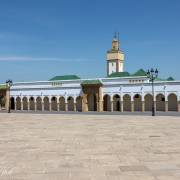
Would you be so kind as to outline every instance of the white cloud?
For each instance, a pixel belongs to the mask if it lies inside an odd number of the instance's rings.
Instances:
[[[79,58],[72,59],[74,58],[70,59],[72,58],[66,59],[66,58],[50,57],[36,57],[20,56],[3,56],[5,57],[0,57],[0,61],[58,61],[62,62],[67,61],[73,62],[71,61],[81,61],[79,62],[85,61],[89,61],[86,59]]]

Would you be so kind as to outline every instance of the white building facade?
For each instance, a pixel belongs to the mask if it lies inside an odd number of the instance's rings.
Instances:
[[[112,44],[112,50],[107,52],[107,72],[108,76],[105,78],[83,79],[77,78],[72,78],[66,79],[65,76],[56,79],[56,78],[49,81],[23,82],[15,82],[9,91],[9,88],[0,89],[0,95],[4,93],[6,97],[6,109],[10,108],[15,111],[80,111],[100,111],[98,112],[107,111],[116,111],[123,112],[127,111],[131,112],[138,111],[151,111],[152,109],[153,98],[154,98],[155,106],[156,111],[180,111],[180,81],[171,80],[155,81],[154,84],[154,88],[155,92],[153,97],[151,83],[147,77],[145,72],[141,70],[134,74],[130,74],[123,71],[124,55],[119,49],[119,42],[115,39]],[[111,64],[115,62],[115,66]]]

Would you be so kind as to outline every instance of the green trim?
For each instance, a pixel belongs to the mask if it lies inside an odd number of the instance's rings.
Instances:
[[[102,85],[102,82],[99,80],[86,80],[82,82],[81,85]]]
[[[65,75],[63,76],[56,76],[51,79],[50,80],[50,81],[61,80],[72,80],[79,79],[81,78],[76,75]]]

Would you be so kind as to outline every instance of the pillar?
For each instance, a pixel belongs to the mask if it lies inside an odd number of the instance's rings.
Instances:
[[[20,102],[21,105],[20,110],[23,110],[23,102],[21,98],[21,104]]]
[[[124,110],[123,105],[123,101],[120,101],[121,112],[125,111]]]
[[[57,103],[57,111],[60,111],[60,103]]]
[[[44,111],[44,101],[42,101],[42,111]]]
[[[15,112],[17,110],[16,107],[16,102],[14,102]]]
[[[131,112],[134,112],[134,101],[131,101]]]
[[[74,111],[76,112],[77,111],[76,108],[76,102],[74,102]]]
[[[10,102],[10,92],[9,87],[6,91],[6,97],[5,106],[6,110],[9,110]]]
[[[29,101],[27,101],[28,107],[28,112],[30,109],[30,105]]]
[[[146,111],[145,110],[145,101],[142,101],[142,112]]]
[[[34,102],[35,111],[37,111],[37,104],[38,103]]]
[[[49,111],[52,111],[52,106],[50,101],[49,106]]]
[[[165,101],[165,112],[168,112],[168,101]]]
[[[68,111],[68,103],[66,101],[65,106],[65,111]]]
[[[112,99],[111,101],[111,112],[113,112],[113,103],[114,103]]]
[[[178,101],[178,112],[180,112],[180,101]]]
[[[98,112],[102,112],[103,110],[103,98],[102,87],[99,87],[99,101],[98,108]]]
[[[84,94],[82,97],[82,110],[83,112],[87,112],[88,110],[88,105],[87,98],[87,94]]]

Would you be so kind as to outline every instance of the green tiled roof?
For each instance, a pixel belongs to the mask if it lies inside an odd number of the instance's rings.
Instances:
[[[0,85],[0,90],[6,90],[7,88],[7,86],[5,85]]]
[[[121,77],[136,76],[147,76],[146,72],[142,69],[139,69],[138,71],[133,74],[131,74],[128,72],[115,72],[109,75],[108,77],[110,78],[113,77],[111,78],[116,77]]]
[[[131,75],[136,76],[147,76],[147,74],[143,69],[139,69],[138,71]]]
[[[115,77],[126,77],[131,75],[127,72],[115,72],[111,74],[107,77],[111,78],[112,76],[112,78]]]
[[[167,81],[174,81],[174,78],[173,77],[169,77],[168,79],[167,77]]]
[[[81,85],[102,85],[102,82],[99,80],[86,80],[82,82]]]
[[[65,75],[63,76],[56,76],[51,79],[50,80],[50,81],[59,80],[72,80],[79,79],[81,78],[76,75]]]

